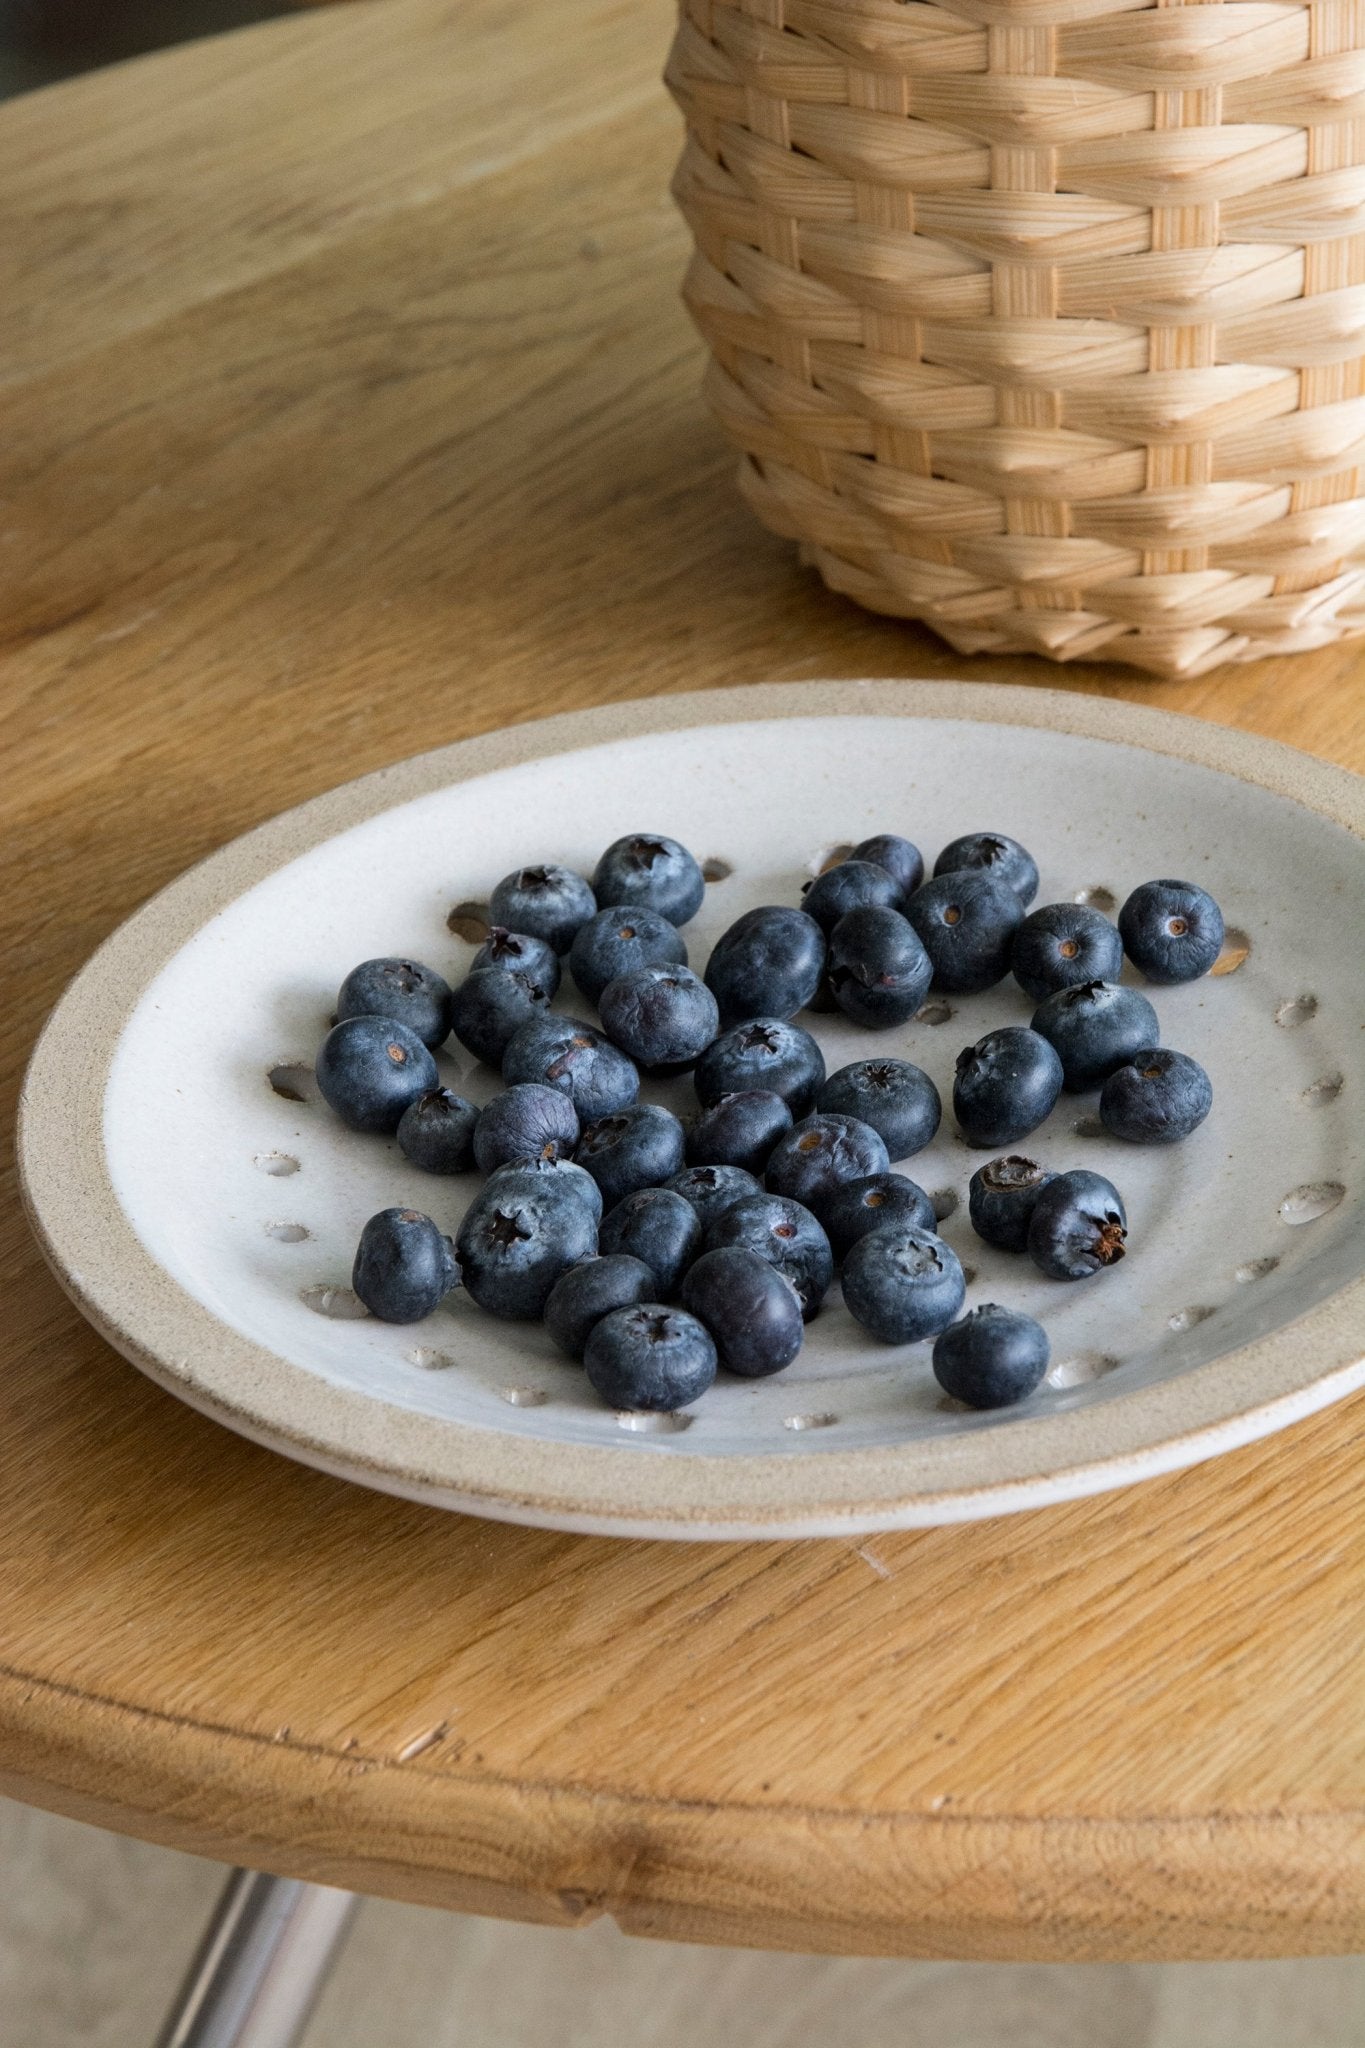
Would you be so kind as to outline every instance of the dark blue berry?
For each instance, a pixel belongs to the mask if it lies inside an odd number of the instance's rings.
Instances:
[[[584,1167],[600,1187],[607,1210],[636,1189],[661,1185],[679,1171],[684,1161],[685,1142],[682,1124],[672,1112],[658,1105],[638,1103],[586,1126],[577,1148],[576,1162]]]
[[[717,999],[724,1026],[755,1018],[790,1018],[814,997],[825,968],[826,942],[819,925],[806,912],[785,906],[764,906],[746,912],[716,941],[704,977]]]
[[[1030,1316],[992,1304],[983,1304],[940,1333],[934,1344],[932,1359],[934,1375],[949,1396],[979,1410],[1013,1405],[1033,1393],[1045,1378],[1050,1355],[1049,1341],[1042,1326]]]
[[[605,1314],[653,1299],[656,1287],[654,1273],[645,1263],[624,1253],[589,1258],[567,1269],[555,1283],[547,1299],[544,1312],[545,1326],[558,1348],[571,1359],[581,1363],[589,1335]]]
[[[587,1202],[511,1175],[492,1178],[465,1214],[456,1242],[466,1290],[478,1306],[506,1320],[535,1320],[542,1315],[548,1295],[562,1272],[597,1251],[597,1225]]]
[[[903,1225],[932,1233],[936,1231],[936,1217],[933,1203],[924,1190],[906,1176],[882,1171],[840,1184],[822,1201],[820,1215],[837,1259],[844,1259],[855,1242],[875,1229]]]
[[[1212,1086],[1205,1069],[1191,1057],[1165,1048],[1141,1049],[1106,1078],[1100,1091],[1099,1108],[1100,1121],[1112,1135],[1132,1143],[1163,1144],[1181,1141],[1204,1121],[1212,1105]]]
[[[410,1102],[397,1125],[397,1142],[404,1156],[423,1171],[438,1174],[456,1174],[468,1171],[475,1165],[473,1138],[480,1111],[472,1104],[447,1088],[439,1087]]]
[[[475,954],[469,969],[470,975],[489,969],[524,973],[543,987],[552,998],[558,990],[561,978],[560,961],[553,948],[544,939],[496,925],[490,928],[488,938]]]
[[[599,1245],[603,1253],[625,1253],[643,1261],[654,1273],[655,1299],[670,1299],[676,1294],[682,1276],[702,1246],[702,1228],[694,1207],[669,1188],[653,1186],[636,1190],[610,1209],[601,1226]]]
[[[603,909],[580,928],[570,949],[569,964],[575,983],[591,1003],[596,1004],[609,982],[645,967],[687,963],[687,946],[675,926],[652,910],[637,906],[616,906]]]
[[[924,862],[919,849],[905,838],[892,834],[876,834],[854,846],[851,859],[880,865],[893,875],[900,889],[903,905],[924,880]]]
[[[942,850],[934,866],[934,877],[965,870],[982,871],[1008,884],[1025,908],[1033,899],[1039,887],[1039,871],[1033,858],[1021,844],[1003,834],[980,832],[958,837]]]
[[[516,1084],[491,1099],[479,1114],[474,1133],[474,1155],[480,1170],[487,1175],[508,1162],[535,1155],[554,1159],[572,1154],[579,1138],[579,1120],[570,1099],[558,1090],[539,1083]]]
[[[958,1054],[953,1094],[954,1113],[964,1140],[973,1147],[993,1148],[1011,1145],[1037,1128],[1053,1110],[1063,1086],[1063,1062],[1050,1042],[1033,1029],[1008,1025],[990,1032]]]
[[[1130,895],[1119,912],[1118,924],[1124,948],[1133,964],[1151,982],[1168,986],[1188,982],[1208,972],[1218,957],[1224,942],[1224,921],[1218,904],[1208,892],[1187,882],[1166,879],[1146,882]]]
[[[1062,989],[1092,980],[1118,981],[1123,961],[1122,941],[1115,925],[1093,908],[1083,904],[1062,902],[1043,906],[1026,917],[1014,938],[1011,967],[1017,984],[1037,1002]]]
[[[450,1005],[451,1024],[456,1038],[475,1057],[498,1068],[513,1037],[529,1020],[550,1014],[552,987],[528,970],[487,967],[472,973],[453,993]]]
[[[380,1016],[358,1015],[340,1021],[329,1032],[318,1053],[315,1069],[319,1090],[331,1108],[353,1130],[374,1133],[393,1133],[409,1104],[440,1085],[436,1063],[425,1043],[403,1024]]]
[[[1066,1091],[1076,1093],[1096,1087],[1135,1052],[1157,1043],[1160,1034],[1157,1016],[1150,1002],[1137,990],[1112,983],[1092,982],[1061,990],[1044,1000],[1032,1017],[1032,1030],[1047,1039],[1060,1057]]]
[[[589,1381],[608,1406],[624,1411],[672,1412],[698,1399],[715,1380],[718,1356],[711,1336],[697,1318],[654,1302],[615,1310],[598,1321],[587,1342],[583,1361]]]
[[[362,962],[347,975],[338,993],[335,1012],[336,1022],[358,1015],[386,1017],[403,1024],[433,1050],[443,1042],[450,1031],[449,1008],[451,990],[445,980],[432,969],[418,962],[393,958],[378,958]]]
[[[714,1040],[720,1027],[716,997],[688,967],[680,965],[657,965],[640,968],[609,983],[600,996],[599,1008],[605,1032],[628,1056],[650,1069],[677,1071],[692,1065]]]
[[[692,1118],[686,1129],[686,1156],[693,1164],[740,1168],[760,1176],[776,1143],[793,1126],[792,1110],[780,1094],[764,1088],[750,1088],[724,1094]]]
[[[1056,1176],[1036,1162],[1017,1154],[991,1161],[973,1173],[969,1185],[969,1216],[974,1231],[986,1242],[1003,1251],[1024,1252],[1034,1207],[1043,1188]]]
[[[388,1208],[371,1217],[363,1228],[353,1266],[352,1289],[373,1316],[390,1323],[411,1323],[428,1316],[460,1281],[460,1269],[450,1240],[428,1216],[411,1209]]]
[[[598,906],[638,905],[654,911],[677,927],[694,917],[704,899],[705,883],[700,866],[693,855],[676,840],[657,834],[633,834],[616,840],[602,855],[593,874],[593,888]]]
[[[923,1149],[934,1137],[941,1119],[940,1093],[926,1073],[912,1063],[888,1058],[854,1062],[831,1074],[817,1095],[816,1108],[821,1112],[849,1115],[870,1126],[883,1138],[891,1161],[908,1157]]]
[[[825,1077],[825,1062],[818,1043],[804,1028],[777,1018],[760,1016],[726,1030],[703,1054],[694,1072],[694,1085],[700,1104],[708,1108],[729,1094],[761,1090],[780,1095],[795,1116],[807,1114]]]
[[[1078,1170],[1055,1175],[1037,1195],[1030,1222],[1026,1247],[1032,1260],[1048,1277],[1066,1281],[1080,1280],[1116,1263],[1125,1253],[1127,1218],[1122,1200],[1112,1182],[1093,1172]]]
[[[965,1280],[956,1254],[932,1232],[903,1225],[893,1225],[867,1233],[851,1247],[843,1267],[843,1298],[852,1316],[878,1340],[888,1344],[908,1344],[939,1333],[958,1315],[965,1293]]]
[[[509,1186],[541,1193],[552,1199],[560,1198],[577,1200],[586,1208],[594,1223],[600,1222],[604,1207],[602,1193],[597,1183],[589,1173],[567,1157],[538,1153],[533,1155],[516,1157],[495,1168],[489,1177],[485,1191],[499,1185],[506,1191]]]
[[[765,1179],[768,1191],[795,1200],[819,1215],[822,1202],[840,1183],[887,1171],[890,1163],[885,1143],[873,1129],[856,1118],[837,1114],[816,1114],[798,1124],[776,1147],[768,1163]]]
[[[763,1192],[760,1181],[750,1172],[733,1165],[692,1165],[670,1178],[666,1185],[690,1202],[696,1211],[703,1230],[725,1209],[740,1199]]]
[[[982,870],[965,869],[947,872],[925,883],[909,901],[906,913],[930,958],[935,986],[949,992],[976,993],[998,983],[1009,970],[1014,938],[1024,915],[1019,897],[1005,880]]]
[[[804,887],[802,907],[821,927],[827,937],[844,915],[856,909],[868,907],[900,908],[905,897],[899,883],[885,868],[864,860],[848,859],[828,869]]]
[[[580,874],[552,863],[524,867],[501,879],[490,897],[490,922],[544,940],[559,956],[568,952],[578,929],[596,912],[598,905],[590,885]]]
[[[767,1193],[743,1198],[723,1211],[706,1230],[705,1245],[708,1251],[724,1245],[743,1245],[786,1274],[802,1300],[804,1320],[809,1321],[817,1312],[833,1278],[834,1264],[829,1238],[815,1216],[800,1203]]]
[[[569,1095],[583,1124],[628,1108],[639,1095],[639,1073],[634,1063],[591,1024],[571,1017],[548,1015],[531,1019],[510,1041],[502,1061],[502,1077],[507,1083],[536,1081]]]
[[[780,1270],[751,1250],[732,1245],[707,1252],[692,1265],[683,1282],[682,1305],[705,1325],[714,1340],[721,1366],[745,1378],[768,1377],[790,1364],[801,1348],[804,1333],[801,1302],[792,1284]]]
[[[829,939],[828,984],[839,1009],[864,1028],[880,1030],[899,1026],[915,1014],[927,994],[933,977],[932,963],[912,924],[897,909],[868,907],[851,911],[837,923]]]

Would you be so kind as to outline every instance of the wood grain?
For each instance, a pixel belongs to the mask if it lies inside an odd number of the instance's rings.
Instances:
[[[594,1541],[455,1519],[329,1481],[228,1436],[141,1381],[79,1322],[46,1274],[20,1220],[11,1171],[3,1188],[0,1336],[0,1782],[20,1797],[164,1842],[407,1898],[571,1925],[608,1910],[634,1933],[852,1952],[1066,1959],[1339,1952],[1365,1931],[1362,1399],[1212,1464],[1111,1497],[974,1527],[839,1543],[705,1548]],[[686,242],[664,194],[678,129],[653,79],[670,33],[664,7],[397,0],[294,19],[68,85],[0,110],[0,575],[3,579],[3,1082],[8,1106],[42,1013],[94,943],[186,863],[287,803],[418,748],[549,711],[661,690],[816,675],[966,675],[1130,696],[1280,736],[1358,768],[1365,762],[1365,698],[1348,648],[1170,685],[1019,660],[971,661],[828,595],[743,510],[697,392],[702,357],[676,301]]]

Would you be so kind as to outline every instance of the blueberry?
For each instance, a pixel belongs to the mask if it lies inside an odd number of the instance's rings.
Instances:
[[[1051,1171],[1020,1155],[1012,1155],[989,1162],[973,1173],[969,1185],[969,1216],[974,1231],[987,1243],[1003,1251],[1024,1252],[1034,1207],[1043,1188],[1055,1177]]]
[[[758,1017],[723,1032],[703,1055],[695,1068],[694,1085],[700,1103],[707,1109],[729,1094],[759,1089],[780,1095],[795,1116],[807,1114],[825,1077],[824,1057],[815,1039],[801,1027],[778,1018]]]
[[[855,909],[874,906],[899,910],[905,895],[896,879],[885,868],[870,862],[850,858],[830,868],[804,887],[802,907],[820,926],[827,937],[845,914]]]
[[[386,1017],[403,1024],[433,1050],[443,1042],[450,1031],[449,1008],[451,990],[440,974],[418,962],[393,958],[378,958],[362,962],[347,975],[338,993],[335,1009],[336,1022],[358,1015]]]
[[[1062,902],[1041,907],[1025,918],[1015,936],[1011,963],[1015,981],[1036,1003],[1064,988],[1092,980],[1117,981],[1123,965],[1123,948],[1118,929],[1098,911],[1083,904]]]
[[[768,1191],[799,1202],[819,1215],[822,1202],[840,1183],[887,1171],[890,1163],[885,1143],[872,1128],[853,1117],[828,1113],[814,1115],[798,1124],[777,1146],[770,1158],[765,1177]]]
[[[653,1303],[618,1309],[603,1317],[591,1332],[583,1361],[589,1381],[608,1405],[623,1411],[673,1412],[699,1398],[713,1382],[718,1368],[715,1344],[703,1325],[694,1316]]]
[[[591,1003],[596,1004],[609,981],[644,967],[687,963],[687,946],[675,926],[652,910],[637,906],[616,906],[600,911],[578,930],[570,950],[569,963],[575,983]]]
[[[704,978],[718,1000],[722,1023],[728,1025],[755,1018],[790,1018],[814,997],[825,967],[826,941],[818,924],[806,912],[785,906],[765,906],[745,912],[715,943]]]
[[[776,1143],[793,1125],[792,1110],[780,1094],[767,1089],[753,1088],[727,1092],[697,1114],[686,1127],[686,1156],[693,1164],[741,1168],[753,1175],[761,1175]]]
[[[821,1218],[837,1258],[843,1260],[857,1240],[878,1228],[903,1225],[932,1233],[937,1230],[934,1205],[924,1190],[906,1176],[888,1172],[879,1172],[840,1184],[821,1203]]]
[[[924,862],[919,849],[905,838],[892,834],[878,834],[864,840],[853,848],[851,859],[880,865],[891,873],[899,886],[903,903],[918,889],[924,878]]]
[[[475,1158],[480,1170],[486,1174],[511,1161],[533,1155],[554,1158],[571,1155],[579,1139],[580,1123],[571,1101],[558,1090],[538,1083],[515,1084],[491,1099],[478,1116],[473,1141]]]
[[[704,876],[694,856],[676,840],[657,834],[634,834],[616,840],[602,855],[593,874],[593,888],[598,906],[637,905],[655,912],[677,927],[693,918],[701,906],[705,891]]]
[[[319,1090],[329,1105],[351,1129],[364,1132],[393,1133],[410,1102],[441,1085],[433,1056],[421,1039],[404,1025],[383,1017],[360,1015],[342,1020],[330,1030],[318,1053],[315,1069]]]
[[[909,1157],[924,1148],[934,1137],[941,1119],[940,1093],[926,1073],[909,1062],[887,1058],[855,1062],[835,1071],[822,1086],[815,1103],[818,1111],[853,1116],[880,1134],[892,1160]]]
[[[1011,1406],[1032,1394],[1045,1378],[1050,1355],[1049,1341],[1043,1327],[1030,1316],[993,1304],[983,1304],[940,1333],[934,1344],[932,1361],[935,1378],[951,1397],[979,1410]]]
[[[908,902],[906,914],[930,958],[935,986],[949,992],[976,993],[998,983],[1009,970],[1014,938],[1024,915],[1019,898],[1007,882],[987,872],[967,869],[943,874],[925,883]]]
[[[695,1208],[680,1195],[667,1188],[654,1186],[635,1190],[607,1213],[600,1234],[600,1247],[605,1253],[630,1255],[643,1261],[654,1273],[655,1298],[669,1299],[676,1294],[682,1275],[700,1250],[703,1232]]]
[[[1114,1136],[1135,1143],[1173,1143],[1184,1139],[1206,1119],[1212,1104],[1212,1086],[1205,1069],[1191,1057],[1165,1048],[1141,1049],[1106,1078],[1099,1097],[1100,1122]]]
[[[552,986],[527,970],[488,967],[470,974],[452,994],[450,1008],[451,1024],[457,1040],[477,1058],[494,1067],[499,1067],[510,1041],[527,1021],[550,1014]]]
[[[852,1316],[880,1342],[905,1345],[939,1333],[958,1315],[965,1293],[965,1280],[956,1254],[932,1232],[897,1223],[868,1233],[852,1246],[843,1267],[843,1297]]]
[[[1094,1088],[1137,1051],[1156,1044],[1160,1036],[1157,1016],[1150,1002],[1138,991],[1114,983],[1091,982],[1064,989],[1045,999],[1033,1015],[1031,1028],[1049,1041],[1061,1059],[1065,1090],[1076,1094]]]
[[[524,973],[543,987],[551,998],[557,993],[561,978],[560,961],[553,948],[542,938],[494,925],[490,929],[488,938],[475,954],[469,969],[470,974],[490,969]]]
[[[502,1077],[507,1083],[537,1081],[569,1095],[582,1122],[592,1122],[630,1107],[639,1094],[639,1073],[633,1062],[592,1025],[571,1017],[548,1015],[531,1019],[510,1041],[502,1061]]]
[[[808,1321],[817,1313],[833,1277],[834,1261],[828,1237],[816,1218],[798,1202],[767,1193],[743,1198],[722,1212],[709,1226],[704,1237],[707,1251],[726,1245],[743,1245],[788,1275],[802,1301],[804,1319]]]
[[[425,1171],[438,1174],[459,1174],[470,1170],[474,1164],[473,1133],[480,1113],[475,1106],[447,1088],[439,1087],[417,1098],[405,1109],[396,1130],[399,1148],[410,1162]]]
[[[491,923],[544,940],[558,955],[567,954],[577,931],[599,907],[589,883],[580,875],[560,865],[546,864],[524,867],[503,878],[492,892],[489,906]]]
[[[659,1105],[638,1103],[585,1127],[575,1158],[597,1182],[608,1209],[638,1188],[661,1185],[681,1169],[684,1158],[685,1141],[682,1126],[675,1114]]]
[[[525,1321],[539,1319],[556,1280],[568,1268],[597,1251],[597,1226],[590,1207],[583,1201],[511,1175],[492,1178],[465,1214],[458,1233],[457,1248],[467,1293],[478,1306],[501,1318]]]
[[[1037,1128],[1053,1110],[1063,1086],[1063,1062],[1047,1038],[1026,1027],[1008,1026],[990,1032],[958,1054],[953,1094],[954,1113],[963,1137],[969,1146],[995,1148],[1013,1144]]]
[[[485,1191],[497,1185],[507,1191],[509,1186],[541,1193],[552,1199],[563,1198],[578,1200],[587,1210],[595,1225],[600,1222],[604,1208],[602,1193],[597,1183],[586,1170],[566,1157],[537,1153],[513,1158],[495,1168],[488,1178]]]
[[[688,1271],[682,1289],[683,1307],[704,1323],[715,1343],[721,1366],[747,1379],[771,1376],[791,1363],[801,1348],[804,1334],[801,1300],[784,1274],[756,1253],[739,1245],[705,1252]]]
[[[742,1198],[763,1192],[760,1181],[750,1172],[733,1165],[692,1165],[670,1178],[666,1185],[693,1205],[704,1231],[724,1209]]]
[[[933,975],[932,962],[914,928],[897,909],[868,907],[851,911],[836,924],[829,941],[828,983],[838,1007],[856,1023],[876,1031],[901,1025],[916,1013],[928,992]]]
[[[657,1286],[653,1272],[645,1263],[624,1253],[589,1258],[567,1269],[555,1283],[545,1303],[544,1322],[553,1341],[567,1357],[581,1363],[590,1332],[605,1314],[652,1299]]]
[[[1186,881],[1152,880],[1135,889],[1120,909],[1118,923],[1124,949],[1133,963],[1150,982],[1163,985],[1181,984],[1196,979],[1209,971],[1221,951],[1224,939],[1224,921],[1218,905],[1209,893]]]
[[[1039,872],[1033,857],[1016,841],[1002,834],[981,832],[958,837],[942,850],[934,866],[934,877],[966,870],[982,871],[1007,884],[1025,907],[1034,899],[1039,885]]]
[[[352,1289],[373,1316],[390,1323],[413,1323],[429,1315],[460,1281],[460,1270],[451,1241],[428,1216],[412,1209],[388,1208],[371,1217],[364,1226],[353,1263]]]
[[[1122,1200],[1112,1183],[1094,1172],[1078,1170],[1055,1175],[1037,1195],[1029,1225],[1027,1248],[1032,1261],[1050,1278],[1068,1281],[1079,1280],[1119,1261],[1125,1252],[1127,1218]]]
[[[603,1025],[609,1037],[631,1058],[652,1070],[678,1071],[692,1065],[714,1040],[720,1027],[716,997],[687,966],[669,964],[642,967],[607,984],[600,997],[599,1007]]]

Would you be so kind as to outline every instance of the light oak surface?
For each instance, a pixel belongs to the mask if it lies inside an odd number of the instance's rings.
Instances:
[[[11,1176],[5,1184],[0,1409],[0,1785],[23,1799],[167,1843],[413,1900],[573,1925],[608,1911],[631,1933],[830,1951],[1052,1959],[1340,1952],[1365,1933],[1365,1556],[1359,1504],[1363,1398],[1215,1463],[1114,1496],[974,1527],[806,1545],[691,1547],[586,1540],[464,1520],[362,1493],[240,1442],[152,1388],[79,1323],[26,1236]],[[665,196],[678,125],[656,82],[671,27],[663,5],[582,0],[364,0],[88,78],[0,108],[0,525],[5,1116],[41,1015],[96,942],[185,864],[286,804],[414,750],[546,711],[670,689],[818,675],[950,675],[1086,689],[1195,712],[1365,766],[1361,657],[1347,647],[1173,685],[1022,660],[964,662],[924,636],[833,599],[744,511],[697,393],[702,356],[676,300],[686,240]]]

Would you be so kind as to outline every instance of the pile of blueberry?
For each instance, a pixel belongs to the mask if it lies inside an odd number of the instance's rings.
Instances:
[[[828,1075],[820,1046],[795,1013],[836,1010],[874,1032],[907,1023],[931,991],[981,992],[1010,974],[1035,1005],[1030,1024],[993,1030],[958,1055],[951,1104],[965,1142],[1002,1153],[971,1177],[969,1215],[977,1234],[1063,1282],[1094,1275],[1124,1256],[1128,1220],[1118,1189],[1092,1171],[1052,1173],[1011,1150],[1044,1121],[1062,1093],[1099,1089],[1099,1117],[1110,1134],[1138,1144],[1180,1141],[1208,1116],[1212,1086],[1195,1060],[1162,1047],[1152,1002],[1118,979],[1125,955],[1151,984],[1185,983],[1209,971],[1224,941],[1221,911],[1208,893],[1183,881],[1148,881],[1131,894],[1114,924],[1089,905],[1064,901],[1025,914],[1039,883],[1029,852],[1005,835],[976,832],[945,847],[927,881],[920,852],[895,834],[871,837],[805,887],[803,905],[751,909],[722,934],[699,978],[681,932],[703,902],[703,871],[684,846],[662,835],[630,834],[605,851],[591,880],[557,865],[528,866],[500,881],[490,900],[491,932],[458,989],[415,961],[368,960],[346,977],[316,1068],[322,1096],[353,1130],[392,1134],[411,1163],[437,1176],[477,1170],[487,1177],[453,1240],[426,1214],[386,1208],[366,1223],[354,1263],[353,1288],[372,1315],[401,1324],[425,1317],[459,1284],[482,1310],[515,1321],[540,1319],[606,1402],[619,1409],[673,1410],[697,1399],[723,1369],[763,1377],[790,1364],[840,1265],[845,1305],[874,1339],[893,1345],[934,1337],[933,1369],[947,1393],[976,1408],[1012,1404],[1036,1389],[1048,1368],[1049,1340],[1034,1318],[990,1303],[960,1318],[965,1276],[923,1188],[890,1167],[929,1144],[941,1120],[940,1092],[918,1066],[888,1057],[858,1061]],[[432,1051],[451,1033],[506,1084],[482,1110],[441,1085]],[[691,1073],[699,1108],[689,1123],[639,1097],[641,1077]],[[577,989],[598,1012],[598,1024],[554,1010],[565,958]]]

